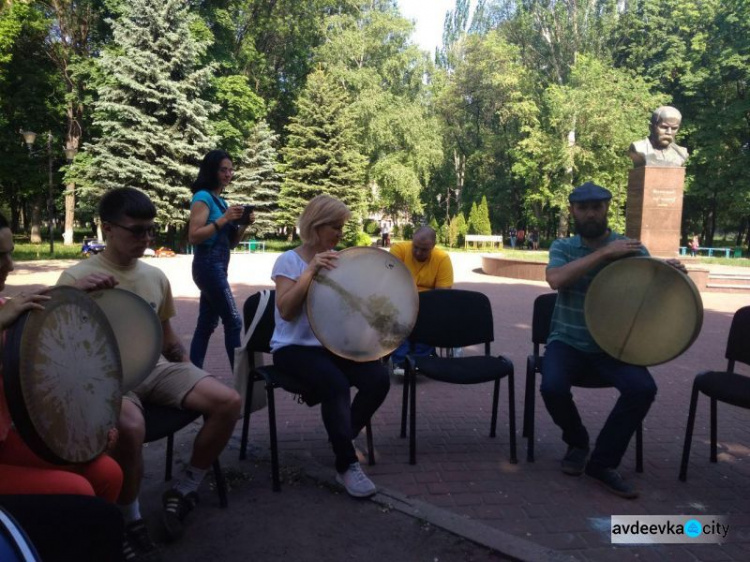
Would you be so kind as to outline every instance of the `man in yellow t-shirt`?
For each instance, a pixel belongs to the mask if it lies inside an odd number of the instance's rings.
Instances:
[[[415,231],[412,241],[392,244],[390,252],[402,261],[408,268],[420,292],[435,289],[451,289],[453,284],[453,270],[451,261],[448,253],[436,247],[436,232],[428,226],[422,226]],[[393,374],[403,377],[405,357],[409,351],[409,342],[405,341],[392,353]],[[424,344],[416,343],[412,354],[420,356],[430,355],[435,349]]]
[[[416,230],[412,242],[403,242],[392,245],[390,252],[400,259],[406,265],[415,281],[419,292],[434,289],[450,289],[453,284],[453,270],[451,261],[448,253],[436,247],[436,234],[434,230],[426,225]]]

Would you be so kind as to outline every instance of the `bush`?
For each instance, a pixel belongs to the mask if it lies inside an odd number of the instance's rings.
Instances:
[[[380,230],[379,225],[377,221],[370,219],[366,219],[364,227],[364,232],[370,235],[375,235],[379,234]]]
[[[392,229],[391,236],[393,238],[400,238],[401,236],[401,228],[399,225],[395,224]]]
[[[403,238],[407,240],[411,240],[413,237],[414,230],[414,226],[411,224],[406,224],[403,228]]]
[[[370,235],[362,231],[358,231],[354,236],[342,241],[342,243],[345,247],[360,246],[371,246],[372,240]]]
[[[447,223],[443,223],[437,231],[437,236],[439,243],[445,245],[449,245],[449,227]]]

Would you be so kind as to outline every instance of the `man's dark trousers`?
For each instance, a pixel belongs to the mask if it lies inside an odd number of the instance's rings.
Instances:
[[[647,368],[624,363],[603,353],[586,353],[559,341],[553,341],[546,347],[543,362],[541,393],[547,408],[553,420],[563,431],[563,439],[570,447],[589,448],[589,438],[572,398],[571,381],[577,376],[597,377],[603,384],[614,386],[621,394],[599,434],[589,462],[594,468],[617,468],[632,436],[646,415],[656,395],[657,387]]]

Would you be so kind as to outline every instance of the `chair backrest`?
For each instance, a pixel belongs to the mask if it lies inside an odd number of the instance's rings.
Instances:
[[[417,342],[436,347],[463,347],[483,343],[488,343],[494,340],[494,334],[491,304],[487,296],[479,292],[455,289],[438,289],[419,293],[419,310],[416,324],[410,336],[411,342]]]
[[[737,310],[734,315],[729,334],[726,351],[726,357],[730,362],[729,370],[733,370],[733,361],[739,361],[750,365],[750,305]]]
[[[257,352],[270,353],[270,342],[275,326],[274,310],[275,308],[275,291],[271,289],[269,298],[262,316],[255,329],[255,330],[248,343],[247,348],[249,352]],[[243,307],[243,314],[245,330],[249,327],[252,322],[261,299],[261,291],[247,298]]]
[[[554,311],[557,296],[556,292],[542,294],[535,299],[533,308],[532,329],[532,341],[534,345],[534,354],[539,356],[539,346],[546,344],[549,335],[552,316]]]

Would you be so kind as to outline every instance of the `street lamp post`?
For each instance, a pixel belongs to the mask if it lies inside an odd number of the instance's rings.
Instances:
[[[48,131],[47,136],[46,150],[48,161],[48,190],[47,207],[48,225],[50,249],[50,254],[54,255],[54,185],[53,166],[52,133]],[[34,151],[33,146],[37,136],[35,132],[22,130],[20,133],[23,137],[29,151],[29,157],[37,156],[43,152],[41,149]],[[75,151],[65,150],[66,157],[70,162],[75,155]]]

